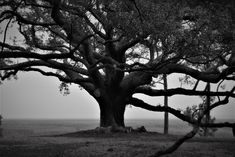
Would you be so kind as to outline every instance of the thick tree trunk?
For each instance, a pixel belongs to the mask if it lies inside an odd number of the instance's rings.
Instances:
[[[115,121],[113,113],[112,108],[109,107],[108,104],[100,104],[100,127],[104,127],[115,126],[117,125],[116,121]]]
[[[117,78],[122,78],[122,76],[119,77],[116,73],[115,78],[113,78],[114,74],[108,77],[108,75],[104,83],[104,85],[99,87],[100,94],[99,94],[95,97],[98,103],[99,103],[100,111],[100,127],[107,127],[111,126],[118,127],[125,127],[124,118],[125,109],[126,105],[126,100],[128,100],[128,97],[131,97],[133,92],[137,86],[148,83],[150,83],[152,77],[147,74],[137,73],[133,73],[135,74],[129,75],[119,83],[121,81]],[[112,69],[106,69],[110,71],[109,72],[108,74],[112,74],[113,73]]]
[[[125,127],[124,119],[125,107],[125,103],[124,105],[123,100],[120,100],[116,99],[115,101],[113,100],[106,101],[108,100],[104,98],[98,101],[100,109],[100,127],[110,127],[108,126],[117,127]]]

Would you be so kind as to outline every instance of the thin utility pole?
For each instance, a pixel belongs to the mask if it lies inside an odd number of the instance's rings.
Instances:
[[[168,112],[165,112],[164,115],[164,134],[168,134],[169,126],[169,119]],[[165,74],[163,75],[164,85],[164,89],[166,92],[168,87],[167,79],[167,75]],[[164,106],[167,107],[168,107],[168,96],[164,96]]]
[[[206,97],[206,99],[205,106],[206,104],[205,109],[208,109],[210,106],[210,99],[211,101],[209,93]],[[205,116],[206,116],[205,119],[206,117],[205,121],[205,124],[208,124],[210,119],[210,112],[211,111],[207,112]],[[209,128],[205,127],[204,136],[208,136],[208,129]],[[210,92],[210,83],[207,83],[207,87],[206,87],[208,92]]]

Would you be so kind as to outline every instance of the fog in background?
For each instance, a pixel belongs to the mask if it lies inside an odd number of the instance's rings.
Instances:
[[[40,74],[33,72],[20,72],[17,80],[4,81],[2,85],[0,85],[0,114],[2,114],[4,118],[9,119],[79,119],[99,119],[99,108],[97,102],[85,90],[81,90],[77,85],[72,84],[70,87],[70,94],[66,96],[60,93],[59,88],[60,82],[57,78],[43,76]],[[163,113],[149,111],[131,106],[127,106],[125,116],[125,118],[132,119],[163,119]],[[178,109],[184,109],[188,106],[195,104],[199,104],[202,100],[198,97],[192,96],[177,96],[169,97],[169,106]],[[235,119],[235,99],[230,99],[229,104],[216,108],[211,112],[212,116],[216,116],[217,119]],[[150,97],[138,94],[134,96],[143,98],[145,102],[155,105],[163,104],[163,97]],[[177,75],[171,75],[168,79],[169,88],[175,88],[181,86]],[[234,86],[235,82],[228,82],[226,88],[230,88]],[[205,84],[201,84],[199,88],[203,89]],[[158,84],[156,88],[162,88],[162,85]],[[174,116],[170,116],[170,118],[175,118]]]

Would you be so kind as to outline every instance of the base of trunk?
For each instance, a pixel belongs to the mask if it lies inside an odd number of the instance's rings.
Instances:
[[[117,108],[119,109],[113,108],[109,109],[111,108],[105,107],[107,108],[102,108],[100,111],[100,127],[102,127],[106,128],[112,126],[112,128],[123,128],[125,127],[124,118],[124,114],[125,108],[123,109]]]
[[[95,132],[104,134],[109,133],[129,133],[134,132],[138,133],[136,132],[140,133],[147,132],[147,131],[144,126],[142,126],[138,128],[134,129],[131,127],[123,127],[117,126],[119,127],[115,126],[117,127],[111,126],[107,127],[97,127],[95,130]]]
[[[106,92],[107,95],[102,96],[97,99],[100,109],[100,127],[110,127],[108,126],[117,127],[125,127],[124,120],[124,115],[126,106],[125,99],[123,98],[115,98],[114,94],[111,95],[113,96],[109,96]],[[119,93],[115,94],[118,95],[118,94]]]

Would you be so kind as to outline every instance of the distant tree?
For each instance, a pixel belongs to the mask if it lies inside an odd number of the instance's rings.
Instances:
[[[216,84],[224,80],[235,80],[235,44],[234,40],[235,24],[235,6],[233,1],[226,0],[221,2],[214,0],[197,1],[157,0],[41,0],[2,0],[0,4],[0,17],[3,39],[0,43],[1,48],[0,57],[0,76],[1,80],[14,76],[20,71],[28,72],[32,71],[41,73],[42,75],[56,77],[62,82],[60,88],[68,93],[70,83],[76,84],[87,91],[99,104],[100,112],[100,127],[125,128],[124,117],[125,109],[128,104],[152,111],[163,112],[168,112],[183,120],[198,126],[205,125],[200,118],[195,121],[174,108],[168,107],[151,105],[132,95],[139,93],[151,96],[170,96],[178,94],[187,95],[216,96],[220,98],[205,111],[205,113],[216,107],[228,103],[230,97],[235,97],[234,91],[235,87],[227,91],[198,91],[196,83],[193,89],[181,88],[176,88],[164,90],[153,88],[154,82],[163,74],[172,75],[176,73],[181,73],[200,81]],[[173,151],[187,139],[195,135],[196,129],[167,150],[157,154],[165,154]],[[231,127],[235,124],[227,123],[211,124],[207,123],[208,127]],[[8,39],[6,34],[16,28],[20,36]],[[220,96],[224,96],[221,101]],[[206,64],[208,68],[204,68]]]

